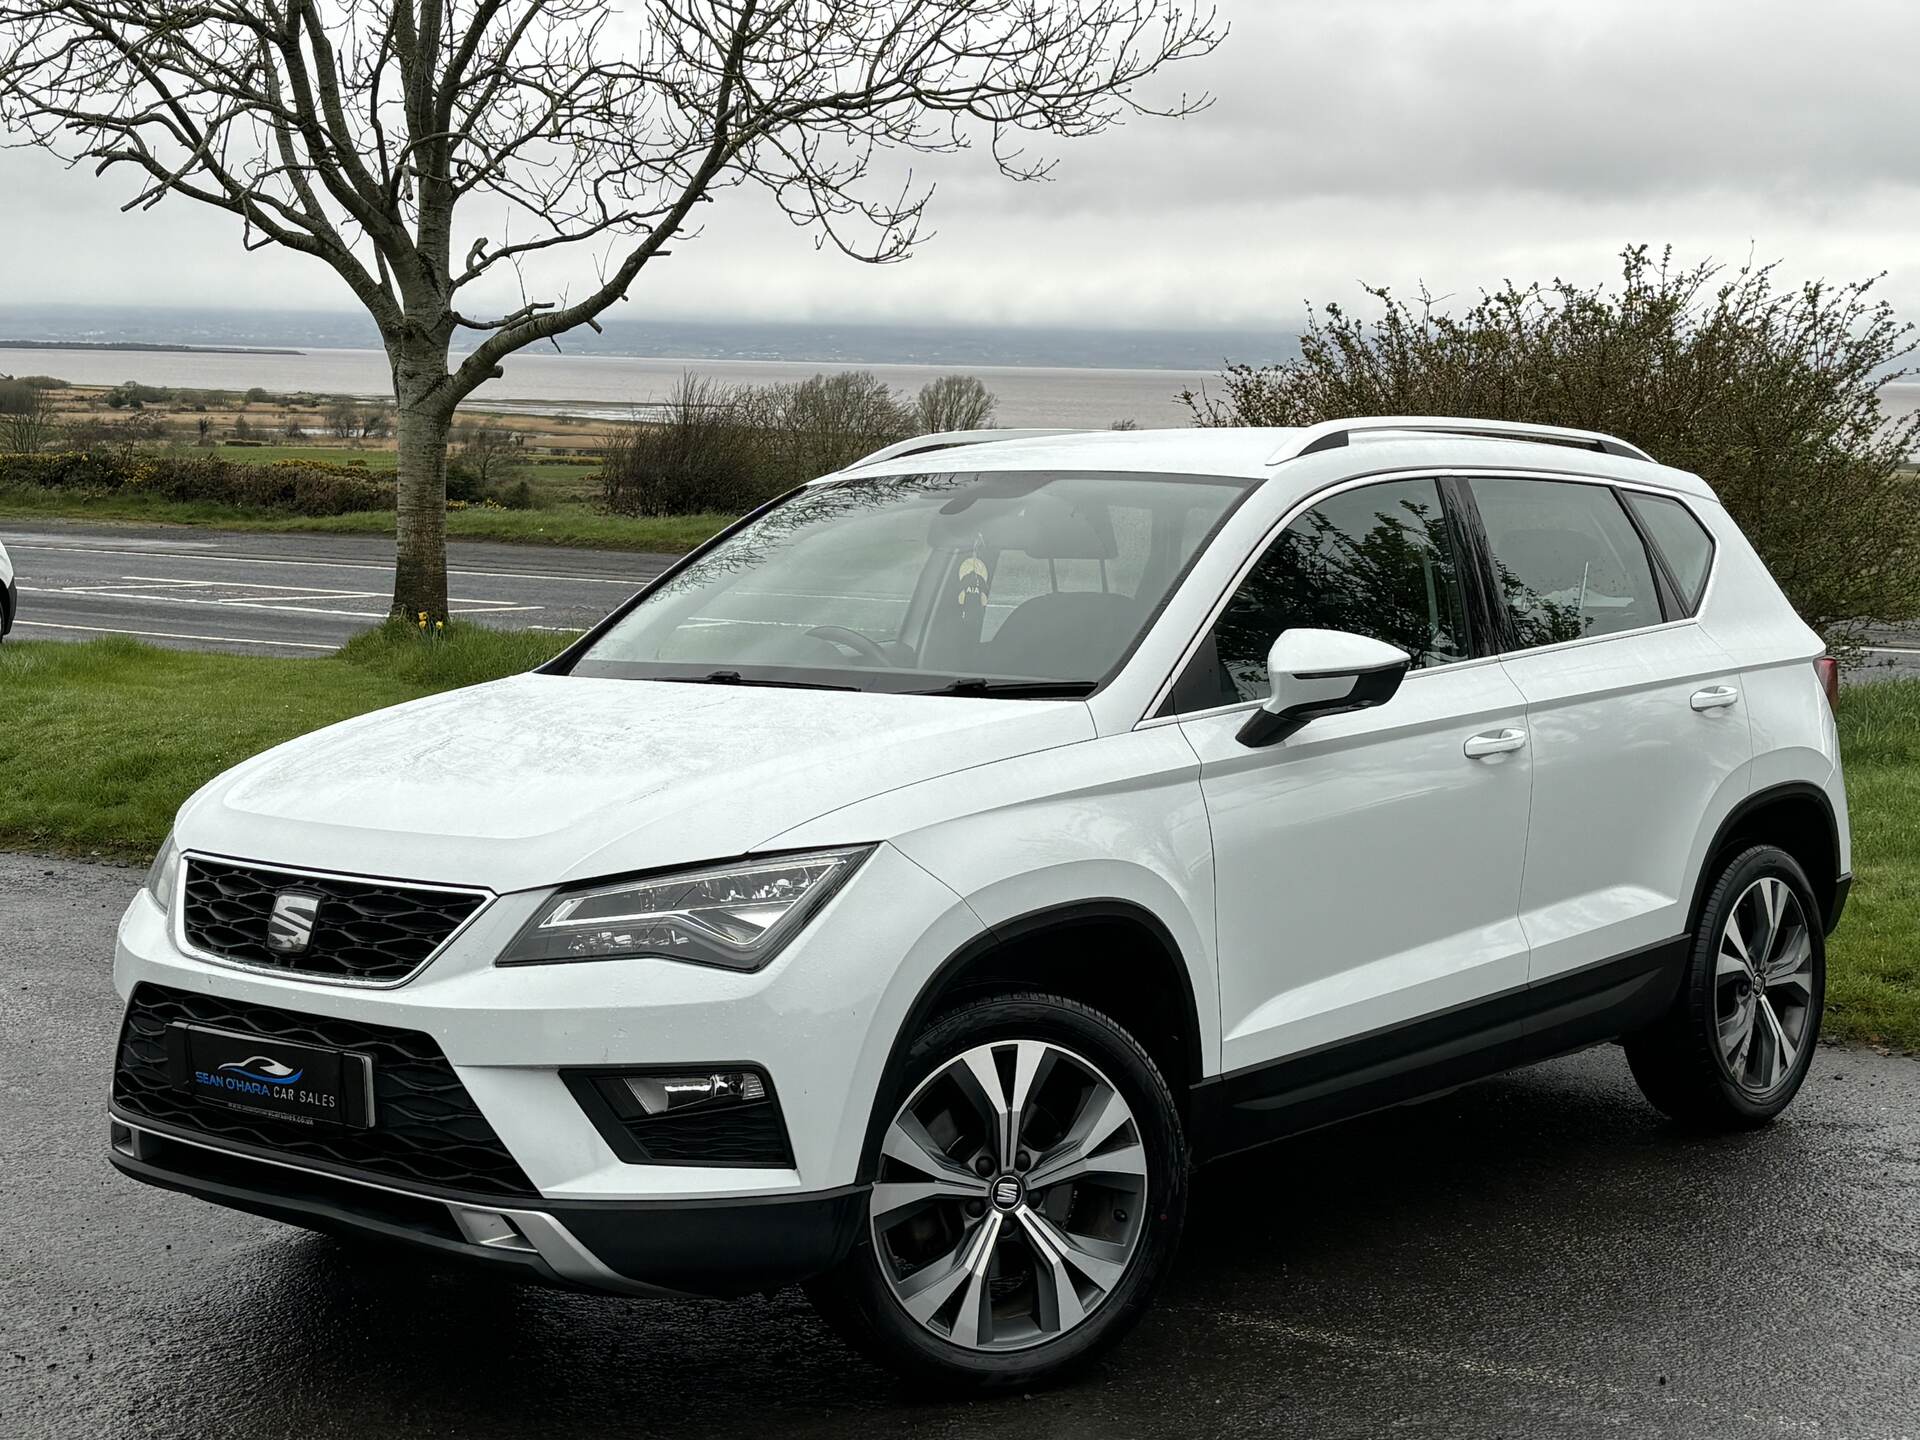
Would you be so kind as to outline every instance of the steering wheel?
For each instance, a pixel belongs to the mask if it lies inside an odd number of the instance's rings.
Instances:
[[[854,651],[872,663],[884,667],[892,667],[894,662],[885,650],[876,642],[866,635],[848,628],[836,625],[821,625],[809,629],[806,634]]]

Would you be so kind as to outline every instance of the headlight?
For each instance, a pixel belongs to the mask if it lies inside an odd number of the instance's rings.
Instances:
[[[169,911],[176,888],[181,853],[170,831],[149,868],[144,884],[146,891],[163,912]]]
[[[509,964],[656,956],[749,971],[764,967],[870,853],[870,846],[794,855],[637,879],[561,892],[509,944],[498,963]]]

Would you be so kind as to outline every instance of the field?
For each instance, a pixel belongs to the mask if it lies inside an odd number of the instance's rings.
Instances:
[[[202,456],[245,465],[300,459],[391,472],[397,462],[389,406],[320,396],[249,396],[233,392],[68,386],[46,392],[53,406],[44,443],[49,448],[88,446]],[[732,517],[705,514],[642,520],[610,514],[600,508],[598,452],[620,419],[506,415],[462,409],[450,451],[455,464],[485,471],[479,485],[496,503],[472,502],[450,508],[448,533],[456,538],[670,553],[688,550]],[[218,503],[173,503],[151,496],[62,494],[10,489],[0,494],[0,519],[70,518],[317,533],[393,533],[391,514],[275,515]]]
[[[74,645],[34,643],[0,646],[0,690],[8,699],[9,723],[0,729],[0,772],[12,779],[0,792],[0,847],[145,861],[157,847],[180,803],[206,779],[266,747],[353,714],[530,668],[563,646],[565,636],[462,627],[433,642],[403,628],[368,631],[332,658],[280,660],[155,649],[119,638]],[[1920,681],[1890,681],[1845,689],[1840,714],[1852,810],[1856,882],[1846,918],[1830,949],[1827,1036],[1920,1051]]]
[[[736,517],[712,514],[644,518],[606,514],[580,502],[560,501],[530,510],[471,508],[448,512],[446,529],[452,539],[567,546],[676,555],[689,550]],[[189,525],[250,532],[351,534],[394,534],[394,515],[387,511],[328,516],[267,516],[238,507],[207,502],[180,504],[137,495],[92,497],[13,490],[0,493],[0,522],[57,519]]]

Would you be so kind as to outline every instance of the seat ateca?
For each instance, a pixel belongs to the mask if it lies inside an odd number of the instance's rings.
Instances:
[[[732,1296],[798,1281],[849,1339],[906,1374],[949,1385],[1015,1385],[1088,1358],[1138,1319],[1174,1260],[1195,1163],[1582,1047],[1615,1040],[1651,1103],[1695,1127],[1757,1126],[1789,1104],[1815,1056],[1828,934],[1851,878],[1829,660],[1708,485],[1604,434],[1488,422],[1387,416],[1292,429],[922,436],[793,491],[716,535],[539,671],[358,717],[255,756],[193,795],[119,928],[115,981],[127,1005],[112,1084],[111,1160],[127,1176],[303,1226],[410,1243],[501,1272],[625,1295]]]

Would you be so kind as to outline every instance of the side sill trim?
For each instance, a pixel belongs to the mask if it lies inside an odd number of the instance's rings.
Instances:
[[[1437,1012],[1206,1080],[1191,1089],[1196,1149],[1203,1159],[1216,1158],[1292,1134],[1426,1096],[1512,1068],[1614,1038],[1656,1021],[1667,1010],[1678,991],[1691,948],[1691,936],[1679,936],[1597,963]]]

